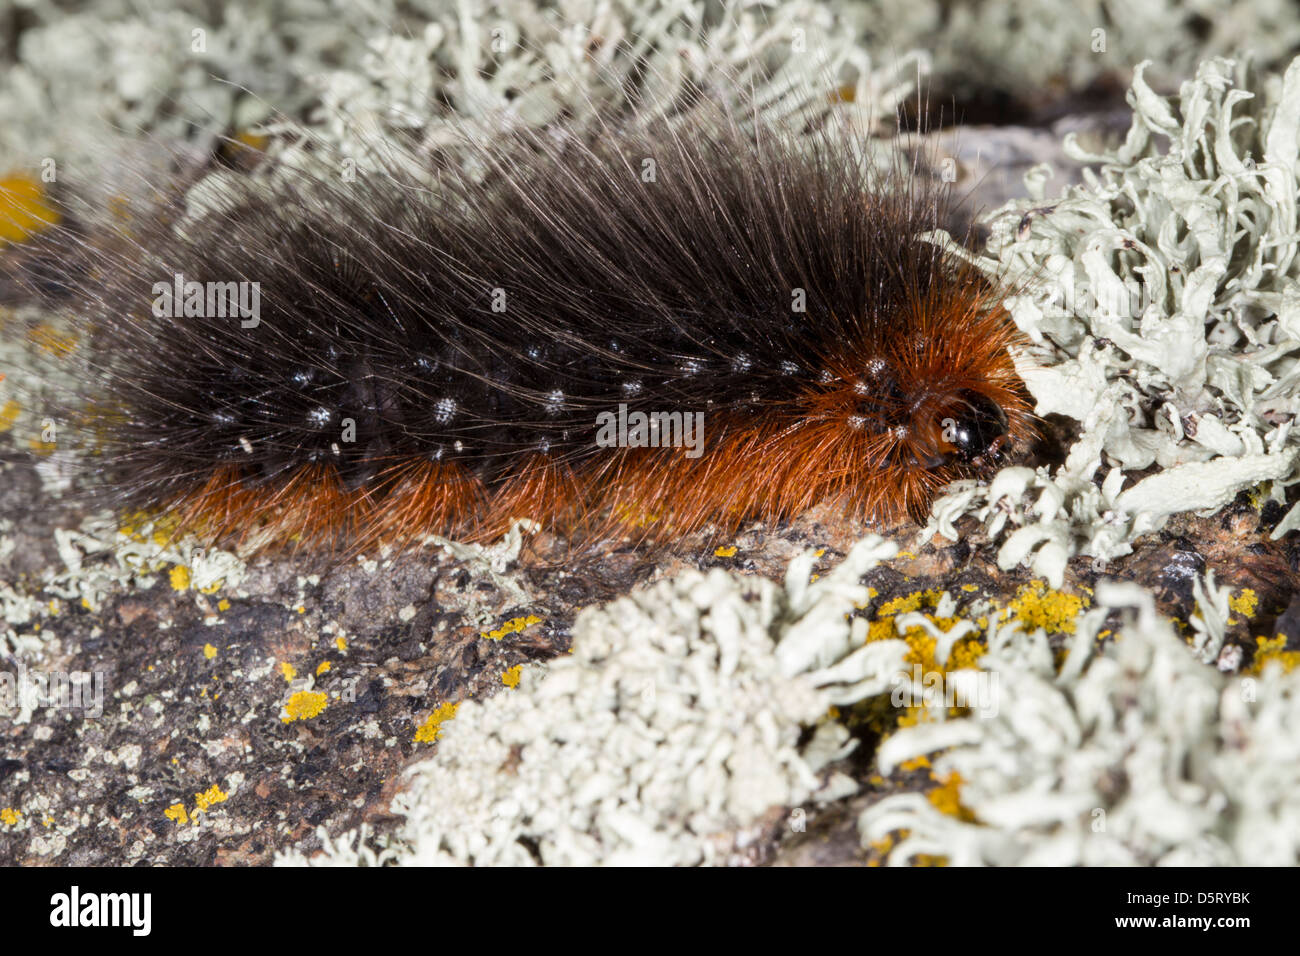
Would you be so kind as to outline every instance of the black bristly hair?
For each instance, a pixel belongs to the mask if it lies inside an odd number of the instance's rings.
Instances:
[[[665,543],[705,527],[726,532],[751,519],[781,520],[830,498],[858,518],[921,514],[938,487],[987,463],[1028,429],[1030,415],[1006,347],[1016,339],[995,283],[923,235],[944,220],[950,197],[927,177],[896,162],[883,171],[860,155],[851,123],[777,125],[718,109],[694,109],[690,122],[623,123],[593,140],[555,130],[513,133],[431,161],[427,182],[394,167],[342,177],[331,171],[250,177],[204,216],[174,204],[115,226],[53,236],[92,262],[72,280],[73,310],[92,351],[80,423],[111,500],[130,509],[168,509],[208,536],[347,549],[441,533],[486,539],[520,518],[535,518],[563,535],[594,539],[621,532]],[[605,447],[597,441],[601,414],[703,413],[704,452],[695,458],[682,447]],[[198,283],[258,283],[258,315],[155,316],[156,285],[179,276]]]

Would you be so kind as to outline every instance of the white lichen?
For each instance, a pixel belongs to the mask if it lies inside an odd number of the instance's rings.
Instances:
[[[1080,553],[1104,562],[1128,553],[1137,535],[1161,528],[1171,513],[1214,511],[1245,489],[1270,481],[1274,497],[1298,479],[1294,418],[1300,407],[1300,267],[1297,208],[1300,143],[1300,59],[1281,76],[1257,76],[1244,63],[1212,58],[1172,97],[1160,97],[1144,81],[1145,64],[1138,64],[1129,98],[1135,114],[1123,146],[1091,156],[1067,136],[1066,153],[1099,166],[1085,171],[1085,183],[1056,198],[1042,196],[1043,168],[1027,179],[1032,198],[1010,203],[994,215],[983,267],[1020,290],[1006,305],[1032,343],[1015,357],[1039,415],[1057,414],[1076,420],[1081,430],[1056,472],[1010,469],[986,486],[960,484],[936,504],[930,530],[954,537],[954,518],[971,511],[995,534],[1008,532],[998,558],[1003,568],[1024,560],[1059,586],[1066,558]],[[1300,509],[1293,509],[1275,531],[1276,537],[1300,524]]]
[[[1290,730],[1300,718],[1300,674],[1271,664],[1261,676],[1227,676],[1202,661],[1222,642],[1226,594],[1211,581],[1198,590],[1200,622],[1192,649],[1156,611],[1153,596],[1136,585],[1102,581],[1096,589],[1096,606],[1080,615],[1065,666],[1058,673],[1042,632],[1009,635],[1005,645],[991,645],[980,665],[997,673],[1000,695],[993,713],[898,730],[877,751],[879,770],[886,774],[905,760],[929,753],[936,776],[960,775],[960,804],[975,815],[975,823],[942,812],[921,793],[888,797],[864,811],[858,824],[864,844],[908,831],[889,851],[889,861],[900,865],[920,853],[946,857],[953,865],[1293,865],[1300,860],[1300,742]],[[1108,612],[1122,608],[1125,621],[1100,654],[1093,652]]]
[[[61,180],[68,166],[82,175],[94,173],[103,160],[104,140],[120,134],[147,137],[166,148],[187,138],[202,147],[212,147],[217,135],[250,128],[274,114],[301,115],[319,101],[318,90],[307,80],[335,64],[360,62],[370,36],[418,29],[427,17],[419,7],[443,8],[444,4],[379,0],[363,3],[336,3],[329,0],[296,0],[291,4],[250,0],[214,5],[195,0],[99,0],[90,11],[71,13],[56,0],[0,0],[0,33],[20,21],[25,27],[13,38],[0,35],[0,64],[7,81],[0,89],[0,168],[28,166],[48,157],[56,160]]]
[[[929,69],[923,54],[900,52],[878,66],[847,25],[836,6],[800,0],[779,3],[730,0],[715,4],[683,3],[678,0],[582,0],[556,5],[530,0],[456,0],[410,36],[377,35],[360,61],[322,76],[320,105],[312,114],[311,132],[344,156],[366,157],[380,137],[390,149],[395,141],[417,140],[421,151],[438,150],[476,137],[497,135],[513,126],[545,127],[564,115],[568,131],[615,122],[636,102],[635,115],[644,120],[675,113],[692,85],[733,103],[744,92],[767,117],[826,111],[837,89],[843,99],[869,105],[876,121],[892,125],[895,107],[911,91],[916,72]]]
[[[862,40],[870,46],[894,43],[900,48],[918,47],[930,51],[943,86],[966,94],[993,91],[1013,94],[1034,107],[1061,91],[1081,90],[1115,76],[1126,78],[1131,65],[1146,57],[1158,64],[1157,80],[1172,86],[1195,70],[1197,59],[1249,47],[1268,65],[1283,65],[1300,47],[1300,23],[1289,0],[962,0],[878,0],[845,6],[861,26]]]
[[[405,864],[693,864],[726,862],[775,811],[844,796],[854,788],[843,774],[823,780],[817,771],[851,749],[845,729],[828,720],[801,750],[800,733],[824,716],[832,700],[846,701],[882,692],[903,669],[904,641],[876,642],[867,657],[850,647],[849,611],[870,601],[861,575],[896,549],[875,537],[859,542],[837,569],[810,583],[812,552],[792,562],[785,587],[715,569],[706,574],[690,571],[579,615],[574,626],[573,653],[543,667],[525,667],[518,687],[481,702],[462,702],[454,719],[444,723],[436,754],[413,769],[407,788],[393,803],[407,820],[394,839],[395,861]],[[334,862],[355,840],[332,841],[317,862]],[[288,854],[280,862],[303,862],[302,855]]]

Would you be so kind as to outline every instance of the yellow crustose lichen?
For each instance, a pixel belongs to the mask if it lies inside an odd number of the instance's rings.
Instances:
[[[1257,637],[1257,648],[1251,673],[1260,674],[1272,661],[1280,664],[1285,672],[1292,672],[1300,662],[1300,651],[1286,650],[1288,635],[1280,634],[1272,638],[1261,636]]]
[[[314,691],[300,691],[293,694],[285,706],[285,715],[281,718],[284,723],[288,723],[298,720],[304,720],[316,717],[325,709],[328,703],[328,698],[325,693]]]
[[[0,248],[23,241],[58,223],[61,215],[47,202],[42,182],[21,173],[0,178]]]
[[[442,733],[442,724],[446,721],[453,719],[459,706],[459,703],[443,703],[431,713],[427,719],[417,727],[414,738],[416,743],[432,743],[437,741]]]
[[[485,639],[498,640],[510,634],[520,632],[531,626],[542,622],[542,618],[532,615],[528,615],[524,617],[518,617],[508,620],[499,627],[490,631],[481,632],[480,636]]]
[[[1018,619],[1024,631],[1029,632],[1041,627],[1047,634],[1074,634],[1078,616],[1086,604],[1084,598],[1048,587],[1043,580],[1035,580],[1020,589],[1003,614],[1002,620]]]
[[[1015,621],[1026,633],[1042,628],[1047,634],[1070,634],[1074,632],[1078,616],[1088,603],[1087,598],[1050,588],[1040,579],[1021,587],[1005,608],[994,607],[988,614],[969,616],[957,613],[943,617],[936,612],[947,594],[935,589],[918,590],[883,602],[868,625],[867,643],[902,638],[910,647],[904,661],[908,666],[920,668],[922,677],[927,678],[963,669],[980,669],[979,661],[987,649],[985,634],[990,618],[1003,622]],[[928,719],[925,704],[908,705],[900,712],[883,698],[866,705],[857,715],[879,732],[887,733],[895,726],[911,726]],[[947,632],[965,618],[974,622],[978,630],[956,641],[942,666],[936,659],[936,639],[924,628],[915,626],[899,631],[895,618],[908,613],[922,613],[939,631]],[[960,716],[964,709],[951,706],[948,716]],[[979,589],[971,584],[962,588],[967,593]],[[912,770],[928,765],[918,761]]]

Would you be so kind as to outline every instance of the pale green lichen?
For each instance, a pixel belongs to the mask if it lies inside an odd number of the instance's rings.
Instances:
[[[891,863],[906,863],[921,855],[945,855],[953,864],[1048,865],[1293,865],[1300,861],[1300,743],[1289,729],[1300,719],[1300,674],[1274,665],[1259,676],[1227,676],[1199,661],[1169,622],[1158,615],[1152,595],[1135,585],[1104,581],[1097,586],[1096,607],[1081,614],[1065,666],[1058,671],[1043,632],[1011,633],[982,660],[999,675],[1000,698],[995,713],[902,729],[883,744],[876,755],[883,773],[910,759],[929,754],[937,775],[959,774],[966,819],[941,812],[922,794],[893,795],[868,808],[858,821],[864,846],[907,831],[888,851]],[[1094,650],[1107,613],[1123,608],[1124,623],[1099,655]],[[1209,642],[1222,641],[1222,620],[1210,613],[1205,624]]]
[[[1126,77],[1133,64],[1148,57],[1158,64],[1157,79],[1172,86],[1194,71],[1198,57],[1231,53],[1245,45],[1253,48],[1264,63],[1281,66],[1300,48],[1300,22],[1289,0],[962,0],[875,0],[845,7],[861,26],[863,40],[875,49],[887,44],[930,51],[942,88],[969,94],[985,91],[1007,92],[1033,105],[1067,91],[1083,89],[1112,74]]]
[[[60,170],[83,176],[103,164],[105,141],[121,133],[150,136],[149,149],[158,154],[187,139],[200,148],[210,148],[219,134],[261,122],[275,111],[299,116],[320,100],[311,78],[339,63],[358,63],[366,53],[368,38],[380,33],[406,33],[447,7],[438,1],[379,0],[362,3],[335,3],[328,0],[295,0],[293,4],[247,0],[214,5],[197,0],[98,0],[93,9],[74,13],[54,0],[0,0],[0,65],[7,79],[0,91],[0,167],[35,165],[50,157]],[[15,39],[4,35],[11,23],[24,25]]]
[[[1279,75],[1257,75],[1244,63],[1212,58],[1172,97],[1159,97],[1144,81],[1145,64],[1138,65],[1129,99],[1135,112],[1125,144],[1099,155],[1087,155],[1068,137],[1066,152],[1099,166],[1062,197],[1042,196],[1045,169],[1028,178],[1032,198],[1010,203],[991,218],[991,239],[979,264],[1023,291],[1007,301],[1011,315],[1033,343],[1017,353],[1017,365],[1036,403],[1036,413],[1065,415],[1081,424],[1064,465],[1054,471],[1008,468],[989,483],[959,482],[935,506],[929,530],[955,537],[954,519],[971,512],[1002,542],[998,564],[1005,569],[1024,561],[1059,587],[1067,558],[1079,553],[1104,562],[1126,554],[1137,535],[1157,529],[1175,512],[1216,510],[1244,489],[1269,481],[1275,496],[1296,480],[1300,445],[1292,427],[1300,402],[1300,265],[1297,211],[1300,104],[1300,59]],[[1279,536],[1300,523],[1300,509],[1293,509],[1275,532]]]
[[[883,129],[892,129],[896,109],[929,67],[928,57],[891,39],[871,54],[839,5],[803,0],[723,0],[705,3],[686,0],[390,0],[342,5],[326,0],[297,0],[288,10],[275,3],[245,0],[216,7],[194,0],[105,0],[95,11],[68,15],[52,3],[32,0],[0,94],[0,171],[45,172],[51,162],[61,182],[71,178],[100,201],[120,200],[114,185],[164,179],[176,157],[196,167],[222,134],[266,144],[286,165],[326,163],[397,164],[425,173],[429,155],[522,126],[543,127],[561,118],[572,132],[635,116],[640,121],[679,111],[690,86],[735,105],[743,95],[768,117],[821,112],[851,104]],[[218,202],[232,177],[216,172],[191,191],[191,213]],[[134,148],[119,138],[148,135],[148,148]]]
[[[387,135],[386,150],[394,140],[415,141],[424,152],[458,144],[465,136],[494,135],[513,126],[546,126],[564,115],[570,131],[608,122],[628,113],[633,97],[640,120],[674,114],[690,84],[731,100],[745,90],[768,116],[830,109],[832,90],[843,90],[854,103],[870,104],[876,120],[892,125],[895,106],[911,91],[915,71],[928,68],[928,59],[891,43],[894,54],[879,66],[855,38],[838,6],[799,0],[777,3],[730,0],[707,4],[662,0],[578,0],[560,5],[530,0],[459,0],[432,17],[423,30],[375,36],[361,61],[324,76],[312,130],[344,156],[363,158],[372,152],[377,132]]]
[[[852,749],[842,725],[821,719],[832,701],[852,701],[884,692],[902,669],[907,646],[901,639],[855,647],[847,614],[870,600],[860,576],[896,549],[874,537],[858,544],[838,567],[811,583],[812,551],[793,561],[784,586],[715,569],[707,574],[692,571],[580,614],[574,624],[573,653],[540,668],[524,668],[514,691],[460,704],[455,719],[442,724],[436,755],[413,769],[408,788],[393,804],[407,818],[385,857],[403,863],[547,864],[689,864],[725,862],[748,840],[747,832],[771,811],[842,797],[855,788],[844,775],[819,776],[821,767]],[[351,838],[330,842],[321,862],[366,861]],[[804,729],[817,725],[811,743],[798,747]],[[280,862],[306,862],[300,854],[286,854]]]
[[[884,0],[824,3],[803,0],[369,0],[363,2],[236,0],[216,6],[197,0],[99,0],[93,10],[71,13],[54,0],[0,0],[0,61],[9,81],[0,92],[0,166],[31,166],[48,157],[77,171],[98,164],[111,131],[149,134],[156,143],[190,142],[209,149],[218,133],[243,133],[256,124],[304,130],[346,156],[364,157],[379,136],[403,140],[423,151],[449,144],[448,115],[488,127],[547,123],[564,110],[581,122],[617,113],[629,91],[645,100],[650,111],[668,106],[689,81],[715,92],[726,74],[742,89],[754,78],[761,103],[789,111],[805,86],[842,85],[887,127],[918,75],[933,70],[943,91],[1009,91],[1033,104],[1112,76],[1124,76],[1143,57],[1157,61],[1162,81],[1171,84],[1192,72],[1197,54],[1227,54],[1248,43],[1266,64],[1281,65],[1300,45],[1300,26],[1286,0],[983,0],[957,4],[939,0]]]
[[[276,163],[263,164],[255,178],[338,177],[399,168],[419,181],[428,179],[434,156],[451,155],[473,177],[481,174],[480,144],[519,129],[553,128],[564,135],[596,139],[626,125],[690,122],[722,107],[743,124],[751,111],[773,123],[796,116],[798,128],[813,128],[830,113],[850,114],[866,133],[893,131],[897,110],[930,66],[925,54],[892,45],[877,59],[857,40],[840,7],[804,0],[727,0],[705,4],[675,0],[575,0],[560,5],[538,0],[461,0],[435,9],[421,27],[397,34],[390,29],[374,32],[363,54],[312,77],[320,95],[305,117],[286,113],[265,124]],[[218,169],[188,190],[188,223],[229,204],[237,185],[250,186],[245,175]],[[873,155],[875,138],[865,135],[851,141],[864,157]],[[689,95],[694,89],[706,93],[702,103]]]
[[[248,574],[245,562],[234,553],[202,545],[192,535],[176,534],[165,520],[141,516],[135,523],[124,525],[118,517],[107,513],[99,513],[86,519],[78,530],[56,529],[55,538],[64,569],[51,571],[42,583],[45,593],[81,602],[94,611],[107,597],[130,586],[150,588],[157,577],[165,573],[174,587],[183,576],[188,587],[201,594],[212,593],[218,586],[236,588]],[[184,575],[173,574],[178,567],[184,569]],[[106,553],[110,560],[101,560]]]
[[[815,806],[855,792],[851,779],[822,770],[852,749],[832,703],[889,699],[901,689],[927,702],[927,718],[889,733],[874,756],[879,772],[930,765],[937,786],[929,792],[887,797],[861,815],[860,837],[899,864],[942,859],[954,864],[1292,863],[1300,856],[1300,746],[1285,729],[1300,718],[1300,671],[1285,673],[1287,661],[1265,666],[1263,676],[1222,674],[1208,663],[1223,645],[1233,592],[1198,578],[1190,641],[1156,613],[1153,596],[1133,585],[1101,581],[1092,606],[1032,586],[981,626],[963,618],[944,631],[905,599],[880,605],[902,632],[921,627],[935,639],[933,658],[941,667],[964,636],[983,630],[979,669],[961,668],[942,676],[973,703],[966,711],[931,705],[925,688],[909,682],[907,639],[868,640],[854,611],[871,603],[861,575],[897,549],[868,537],[833,571],[810,583],[814,551],[793,561],[784,587],[722,571],[688,572],[578,616],[572,657],[524,669],[515,691],[461,705],[432,758],[417,766],[395,806],[407,819],[395,835],[371,848],[359,834],[323,840],[324,854],[282,853],[279,863],[734,863],[755,824],[779,808]],[[953,597],[934,595],[934,616],[957,613]],[[1068,642],[1064,657],[1050,641],[1055,634]],[[797,744],[809,726],[818,730],[807,744]]]

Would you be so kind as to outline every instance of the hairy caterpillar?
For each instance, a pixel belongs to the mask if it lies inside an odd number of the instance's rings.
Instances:
[[[828,499],[856,518],[920,515],[943,484],[984,467],[1029,429],[1029,411],[1006,348],[1016,336],[993,283],[921,235],[943,220],[947,195],[911,170],[878,173],[848,149],[850,130],[833,122],[795,138],[790,128],[713,113],[710,122],[630,124],[593,141],[555,133],[517,133],[476,147],[472,173],[460,162],[434,160],[431,188],[395,171],[344,177],[299,175],[237,190],[206,216],[142,218],[81,250],[91,267],[71,281],[76,314],[97,343],[84,426],[114,500],[133,509],[171,509],[186,526],[218,539],[355,549],[437,533],[484,540],[526,517],[574,540],[624,535],[666,543],[704,528],[726,533],[751,520],[780,521]]]

